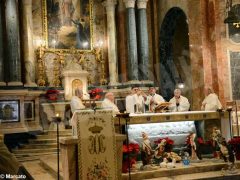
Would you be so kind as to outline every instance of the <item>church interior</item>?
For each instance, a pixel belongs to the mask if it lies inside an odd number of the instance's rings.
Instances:
[[[91,180],[100,179],[104,180],[177,179],[240,179],[240,102],[240,37],[240,0],[0,0],[0,179],[37,179]]]

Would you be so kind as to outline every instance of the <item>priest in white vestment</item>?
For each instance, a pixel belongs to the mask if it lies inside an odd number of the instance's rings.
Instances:
[[[131,94],[126,97],[126,112],[131,113],[135,113],[135,107],[138,107],[138,109],[144,109],[145,107],[145,101],[143,96],[142,95],[142,91],[137,87],[132,87]]]
[[[149,94],[146,98],[146,100],[145,104],[149,106],[149,110],[151,111],[155,111],[153,110],[160,104],[164,102],[165,102],[164,98],[160,95],[156,93],[156,88],[154,87],[149,87]]]
[[[222,107],[221,102],[220,102],[218,97],[214,92],[212,88],[206,88],[205,90],[205,94],[206,96],[202,103],[201,109],[207,111],[216,111],[217,109],[221,109]]]
[[[113,113],[113,115],[117,115],[115,114],[119,113],[119,110],[117,106],[114,102],[115,97],[114,96],[112,92],[108,92],[107,94],[106,92],[105,98],[102,103],[101,106],[103,108],[112,109]]]
[[[83,94],[82,90],[77,88],[75,91],[75,96],[72,96],[70,104],[71,110],[73,115],[71,120],[70,121],[70,125],[72,125],[73,129],[72,127],[72,131],[73,135],[77,135],[77,131],[76,127],[77,127],[76,121],[72,120],[76,117],[73,116],[75,116],[75,112],[76,110],[85,109],[85,107],[82,102]]]
[[[72,113],[73,113],[77,110],[81,109],[85,109],[85,107],[82,102],[83,94],[82,90],[81,90],[77,88],[75,91],[75,96],[72,96],[70,104]]]
[[[168,107],[170,111],[174,112],[178,112],[189,111],[190,105],[190,104],[187,98],[181,95],[181,90],[179,89],[175,89],[174,92],[174,96],[169,102],[172,104],[168,106],[170,107]]]

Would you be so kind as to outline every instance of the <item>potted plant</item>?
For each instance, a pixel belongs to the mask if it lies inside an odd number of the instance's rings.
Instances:
[[[51,89],[47,90],[47,91],[45,95],[48,101],[57,101],[58,100],[58,96],[60,92],[58,90],[54,89]]]
[[[228,144],[231,145],[232,148],[235,153],[236,159],[239,160],[240,160],[240,137],[234,137],[236,138],[231,138],[233,139],[229,140]]]
[[[95,88],[89,91],[90,97],[91,99],[96,100],[101,100],[103,96],[103,89],[99,88]]]
[[[129,168],[131,168],[132,168],[135,163],[136,165],[137,157],[140,151],[140,147],[139,144],[131,143],[128,145],[126,145],[124,144],[122,149],[123,153],[123,158],[122,171],[123,173],[127,173]],[[130,164],[130,167],[129,166]]]

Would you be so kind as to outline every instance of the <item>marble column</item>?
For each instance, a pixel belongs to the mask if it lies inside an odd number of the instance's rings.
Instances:
[[[139,76],[139,80],[148,80],[149,78],[149,55],[148,37],[147,18],[146,10],[147,2],[149,0],[137,0],[137,4],[138,24],[138,52]]]
[[[125,10],[126,10],[123,0],[119,0],[118,2],[117,15],[117,31],[118,53],[119,71],[119,77],[121,81],[123,83],[127,81],[127,45],[126,47],[127,41],[127,37],[126,25]]]
[[[2,4],[3,4],[1,0],[0,5],[0,86],[4,86],[7,84],[4,81],[4,65],[3,50],[3,30],[2,32],[3,27],[2,22]]]
[[[124,0],[124,1],[126,8],[126,13],[127,19],[126,17],[127,23],[127,35],[128,53],[128,79],[129,83],[139,83],[138,78],[138,62],[137,43],[136,25],[135,14],[135,0]]]
[[[33,31],[32,12],[32,0],[22,0],[22,34],[24,43],[23,44],[23,54],[25,69],[24,76],[25,74],[25,82],[24,86],[28,87],[32,87],[37,86],[35,82],[35,60],[34,56],[33,39]]]
[[[120,84],[118,82],[118,72],[117,53],[117,49],[116,32],[115,13],[116,0],[106,0],[103,2],[103,6],[105,6],[107,15],[107,24],[108,42],[108,53],[109,71],[109,86],[110,84],[112,86]]]
[[[9,74],[8,75],[8,86],[20,86],[22,85],[21,76],[21,71],[20,50],[20,44],[19,29],[19,25],[18,4],[18,0],[6,0],[5,4],[5,8],[6,28],[6,40],[7,40],[6,44],[6,48],[8,67]]]

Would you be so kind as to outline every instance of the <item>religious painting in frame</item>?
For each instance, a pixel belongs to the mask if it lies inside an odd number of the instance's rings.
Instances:
[[[45,41],[45,44],[47,48],[53,51],[60,50],[63,52],[68,52],[72,49],[82,51],[92,51],[92,36],[93,32],[92,23],[92,12],[93,0],[42,0],[43,8],[43,29]]]
[[[0,120],[2,123],[7,122],[5,123],[10,122],[19,122],[20,120],[20,107],[19,103],[20,104],[18,100],[1,100],[0,103]]]
[[[34,105],[34,101],[24,101],[24,120],[25,120],[29,121],[34,120],[34,114],[35,116],[34,112],[34,108],[35,110]]]

